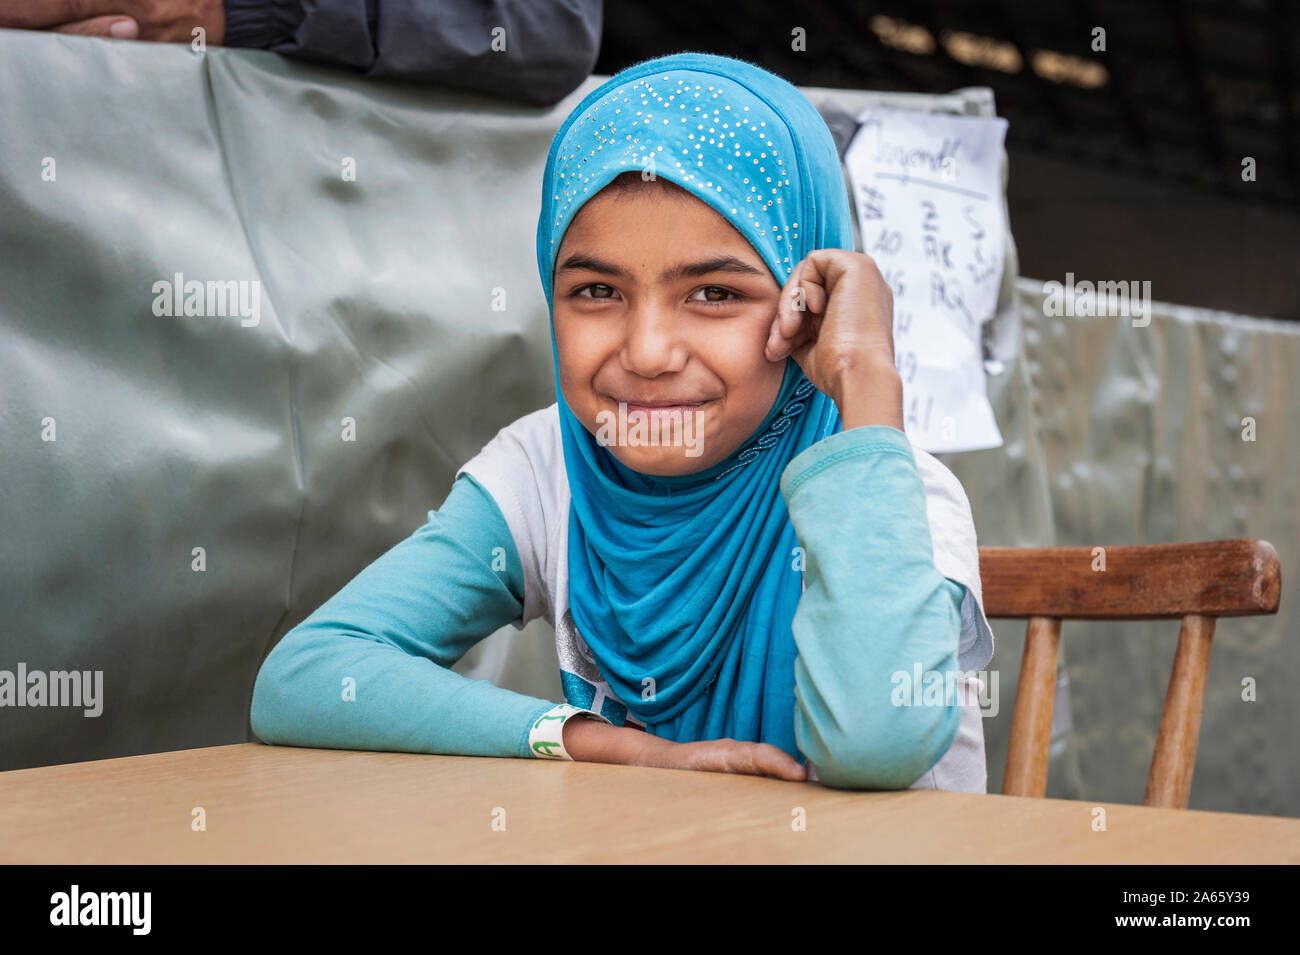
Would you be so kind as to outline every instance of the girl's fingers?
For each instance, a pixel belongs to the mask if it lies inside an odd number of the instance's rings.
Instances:
[[[822,262],[818,252],[814,252],[804,262],[805,267],[801,273],[800,281],[805,293],[805,303],[807,310],[817,314],[822,314],[825,310],[829,297],[827,289],[828,276],[824,270]]]
[[[732,739],[715,740],[716,746],[707,765],[713,771],[771,777],[794,781],[806,781],[806,769],[791,756],[772,744],[737,741]]]
[[[805,781],[807,776],[805,767],[784,751],[770,744],[758,744],[755,760],[756,769],[760,774],[792,781]]]
[[[779,336],[784,339],[791,339],[797,333],[802,321],[803,315],[801,311],[795,307],[799,292],[803,267],[803,261],[796,266],[782,293],[778,313],[777,329]]]
[[[806,337],[803,313],[795,312],[795,320],[794,333],[788,337],[782,333],[781,328],[782,319],[778,317],[774,322],[765,351],[767,358],[772,361],[781,360],[795,351]]]
[[[766,776],[793,781],[804,781],[807,777],[806,768],[790,755],[773,744],[746,742],[725,738],[688,743],[662,743],[635,760],[635,764],[655,767]]]
[[[799,263],[792,277],[787,296],[783,296],[786,306],[786,319],[782,327],[785,338],[795,338],[809,313],[820,316],[825,310],[828,300],[824,279],[815,259],[809,257]]]
[[[792,308],[793,297],[797,288],[802,262],[795,268],[782,290],[778,300],[778,308],[769,328],[769,334],[765,348],[765,354],[769,360],[776,361],[785,357],[790,353],[789,340],[797,331],[800,323],[801,314]]]
[[[823,314],[830,299],[825,286],[825,279],[815,253],[799,262],[781,293],[777,314],[772,324],[765,352],[768,360],[777,361],[803,348],[813,337],[813,323],[810,316]]]
[[[802,283],[806,261],[800,262],[796,267],[782,295],[782,303],[784,307],[781,314],[780,331],[783,338],[792,339],[797,334],[805,316],[806,309],[799,307],[803,304],[800,300],[803,287]]]

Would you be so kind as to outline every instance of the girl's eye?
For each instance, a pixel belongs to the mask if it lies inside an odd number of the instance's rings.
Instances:
[[[595,283],[578,289],[573,293],[574,297],[583,297],[591,299],[610,299],[614,290],[611,286],[599,283]],[[600,294],[594,294],[594,290],[602,290]],[[593,292],[593,294],[583,294],[590,291]]]
[[[728,289],[718,286],[704,286],[694,292],[688,301],[709,306],[718,306],[734,304],[742,301],[744,297]],[[589,300],[612,300],[617,293],[613,287],[602,283],[593,283],[574,290],[571,296],[577,298],[585,298]]]
[[[704,286],[697,290],[689,301],[710,306],[718,306],[732,304],[741,301],[743,297],[728,289],[717,286]],[[703,293],[706,297],[701,299],[694,296]],[[715,295],[727,297],[711,297]]]

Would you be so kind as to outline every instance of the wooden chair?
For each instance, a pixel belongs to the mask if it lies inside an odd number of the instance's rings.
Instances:
[[[1003,794],[1045,796],[1061,624],[1065,619],[1182,619],[1181,628],[1143,804],[1182,809],[1188,805],[1216,618],[1277,613],[1280,594],[1280,567],[1275,547],[1265,540],[1234,539],[1217,541],[1141,546],[1024,548],[987,547],[979,550],[985,612],[989,618],[1028,618],[1028,627],[1012,721]]]

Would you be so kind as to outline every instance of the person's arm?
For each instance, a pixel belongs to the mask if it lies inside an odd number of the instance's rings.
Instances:
[[[272,50],[287,56],[349,67],[376,76],[435,82],[548,105],[558,102],[590,75],[598,54],[603,12],[601,0],[552,0],[513,4],[482,3],[477,0],[312,0],[225,0],[225,45]]]
[[[947,674],[957,670],[964,586],[945,577],[935,567],[923,485],[907,437],[897,428],[879,424],[849,428],[818,442],[792,460],[782,474],[781,489],[805,557],[805,589],[793,621],[796,646],[796,742],[826,786],[855,789],[903,789],[912,784],[944,755],[958,732],[962,708],[946,697],[939,705],[898,705],[897,686],[929,673]]]
[[[456,480],[441,509],[429,513],[427,523],[369,565],[321,607],[285,635],[263,662],[255,683],[250,716],[253,732],[266,743],[331,748],[513,757],[563,758],[563,726],[577,710],[465,677],[449,669],[475,643],[506,624],[520,620],[523,606],[523,572],[509,528],[491,496],[467,474]]]
[[[603,14],[602,0],[539,0],[529,3],[495,4],[469,0],[224,0],[115,0],[28,0],[0,3],[0,28],[47,30],[80,35],[190,44],[200,27],[205,45],[271,50],[289,57],[346,67],[376,76],[431,82],[482,91],[541,105],[553,105],[573,91],[590,75],[598,56]]]

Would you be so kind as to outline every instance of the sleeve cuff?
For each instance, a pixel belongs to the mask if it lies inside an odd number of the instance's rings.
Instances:
[[[528,741],[528,748],[531,755],[538,758],[573,761],[563,745],[563,726],[570,718],[580,715],[599,720],[613,726],[610,720],[593,711],[579,708],[567,703],[562,703],[554,706],[535,720],[530,727]]]
[[[224,45],[228,47],[259,49],[268,49],[291,40],[304,15],[301,0],[225,0],[226,21]]]

